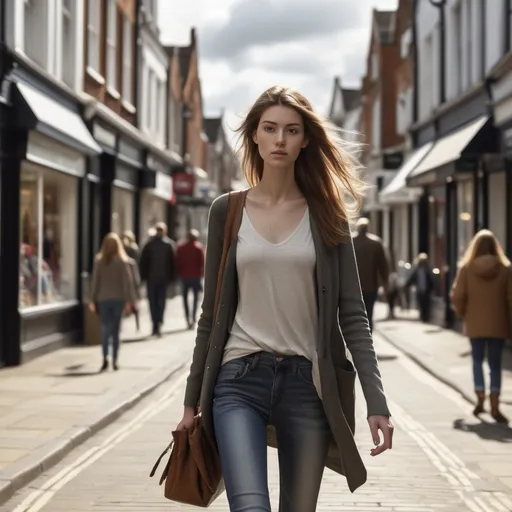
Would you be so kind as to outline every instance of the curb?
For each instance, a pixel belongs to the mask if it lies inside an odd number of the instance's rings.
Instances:
[[[473,393],[470,393],[457,383],[456,381],[445,376],[443,369],[427,362],[413,352],[394,340],[392,338],[389,334],[377,328],[376,331],[380,336],[423,369],[431,375],[461,395],[463,399],[473,406],[475,401]]]
[[[189,361],[185,361],[171,370],[167,369],[155,372],[137,389],[132,388],[118,396],[109,403],[105,404],[92,414],[84,424],[75,426],[60,437],[45,444],[11,465],[4,470],[0,471],[0,506],[13,497],[16,492],[62,460],[65,456],[101,430],[112,423],[118,418],[137,404],[161,385],[187,367]]]

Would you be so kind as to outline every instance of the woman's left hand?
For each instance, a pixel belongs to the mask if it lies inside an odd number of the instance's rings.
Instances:
[[[394,427],[392,422],[389,416],[377,415],[367,417],[372,437],[375,447],[371,451],[371,455],[374,456],[378,455],[388,449],[392,449],[392,442]],[[379,432],[382,432],[383,439],[382,441]]]

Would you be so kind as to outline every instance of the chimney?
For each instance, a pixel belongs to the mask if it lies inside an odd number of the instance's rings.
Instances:
[[[195,47],[196,45],[196,29],[197,28],[193,27],[191,29],[191,41],[190,45],[191,47]]]

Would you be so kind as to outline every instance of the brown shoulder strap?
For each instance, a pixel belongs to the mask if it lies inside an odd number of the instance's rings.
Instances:
[[[228,198],[226,221],[224,231],[222,256],[219,267],[214,305],[213,314],[213,321],[216,320],[217,313],[226,260],[231,243],[236,241],[242,218],[246,198],[248,190],[241,190],[243,191],[230,192]]]

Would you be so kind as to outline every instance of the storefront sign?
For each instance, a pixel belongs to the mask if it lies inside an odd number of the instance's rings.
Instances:
[[[93,127],[93,135],[97,142],[113,149],[115,149],[116,145],[116,134],[97,123],[95,123]]]
[[[501,149],[503,156],[507,158],[512,159],[512,123],[508,123],[502,127],[501,132]]]
[[[173,175],[173,188],[174,192],[177,196],[181,196],[186,195],[192,196],[194,192],[195,180],[195,175],[182,172],[178,172]]]
[[[40,165],[69,174],[80,177],[85,176],[86,160],[83,154],[72,149],[43,135],[36,132],[29,132],[26,155],[26,159]]]
[[[167,174],[169,170],[169,165],[167,165],[163,162],[156,158],[152,155],[148,153],[146,159],[146,166],[150,169],[156,172]]]
[[[132,143],[128,140],[120,138],[119,142],[118,153],[126,161],[133,165],[142,166],[144,160],[144,156],[142,148]]]
[[[390,170],[395,170],[401,167],[403,162],[404,156],[403,152],[399,151],[391,153],[384,153],[382,158],[384,159],[382,163],[383,169]]]

